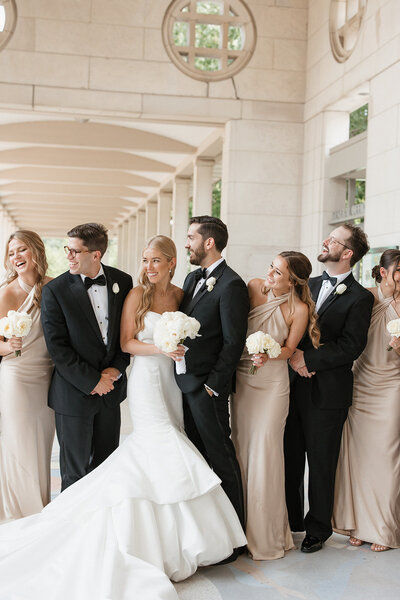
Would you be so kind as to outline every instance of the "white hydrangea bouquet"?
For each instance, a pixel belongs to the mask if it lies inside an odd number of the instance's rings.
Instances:
[[[199,336],[198,332],[200,328],[200,324],[196,319],[185,314],[179,311],[173,312],[164,312],[156,323],[154,331],[154,343],[158,348],[164,352],[172,352],[176,351],[179,345],[183,345],[183,341],[187,338],[194,339]],[[175,364],[177,374],[182,374],[186,373],[186,366],[185,359],[183,356],[180,361],[176,361]],[[187,347],[184,347],[186,353]]]
[[[32,318],[27,312],[19,312],[11,310],[12,311],[8,311],[7,316],[0,319],[0,335],[8,339],[14,336],[17,337],[25,337],[30,332],[32,324]],[[15,353],[17,357],[21,355],[21,350],[16,350]]]
[[[281,354],[281,347],[279,343],[267,333],[265,333],[262,331],[257,331],[247,337],[246,342],[246,346],[248,351],[250,355],[255,354],[260,354],[264,353],[268,355],[269,358],[275,358]],[[249,373],[253,375],[257,373],[258,367],[253,364],[249,369]]]
[[[392,320],[388,322],[386,326],[387,330],[392,337],[400,337],[400,318],[398,318]],[[393,349],[390,345],[389,345],[388,350],[389,351]]]

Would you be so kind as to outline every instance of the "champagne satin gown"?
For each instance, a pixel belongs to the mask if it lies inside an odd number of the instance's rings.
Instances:
[[[50,461],[55,428],[54,413],[47,405],[47,397],[53,366],[45,345],[40,317],[40,309],[33,305],[34,289],[18,279],[18,283],[28,296],[17,312],[28,312],[33,320],[30,332],[23,340],[21,356],[16,357],[14,352],[3,357],[0,366],[0,523],[40,512],[50,500]]]
[[[254,560],[267,560],[280,558],[294,546],[289,524],[285,498],[283,437],[289,406],[289,381],[287,360],[270,360],[253,375],[248,374],[252,363],[246,347],[237,369],[236,391],[231,400],[232,437],[236,450],[242,474],[246,513],[246,536],[248,540],[248,549]],[[249,314],[247,335],[261,330],[269,334],[282,346],[287,338],[289,331],[281,310],[280,305],[288,300],[288,294],[276,298],[269,290],[266,303],[251,310]]]
[[[352,536],[367,542],[379,544],[393,548],[400,548],[400,356],[394,351],[387,351],[390,336],[386,329],[387,322],[399,317],[391,304],[393,298],[385,298],[378,287],[378,299],[373,310],[366,348],[353,367],[354,379],[353,403],[343,430],[341,450],[337,469],[333,521],[335,531]]]

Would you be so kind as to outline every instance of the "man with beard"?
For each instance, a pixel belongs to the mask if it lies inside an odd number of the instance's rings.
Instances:
[[[228,398],[232,388],[236,366],[241,356],[246,338],[249,301],[245,283],[226,263],[220,254],[227,244],[228,234],[226,226],[220,219],[208,216],[191,218],[186,247],[190,255],[190,263],[202,267],[188,274],[183,286],[184,296],[180,310],[197,319],[201,324],[200,337],[185,341],[189,349],[186,355],[186,374],[176,376],[178,384],[183,393],[185,428],[187,434],[222,481],[222,485],[244,526],[243,496],[240,470],[230,434]],[[237,552],[229,558],[236,558]]]
[[[321,276],[310,279],[309,284],[316,307],[322,342],[317,350],[312,345],[307,333],[290,360],[291,372],[291,390],[289,416],[286,423],[285,440],[286,497],[291,531],[307,531],[300,550],[309,553],[321,550],[324,541],[332,534],[331,520],[333,507],[335,475],[340,447],[342,430],[352,399],[353,378],[352,373],[353,362],[362,352],[366,344],[373,303],[373,295],[354,280],[351,269],[366,253],[369,247],[366,235],[360,228],[349,224],[345,224],[333,230],[323,244],[323,250],[317,259],[324,264],[326,269]],[[309,467],[309,510],[304,519],[304,471],[306,453]]]

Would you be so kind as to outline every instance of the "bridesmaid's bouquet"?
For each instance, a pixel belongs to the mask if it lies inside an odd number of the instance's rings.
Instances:
[[[11,310],[12,311],[8,311],[7,316],[0,319],[0,335],[8,339],[14,336],[17,337],[25,337],[30,332],[32,324],[32,318],[27,312],[19,312]],[[15,356],[17,357],[21,355],[21,350],[15,350]]]
[[[199,336],[198,332],[200,328],[200,324],[196,319],[185,314],[179,311],[173,312],[164,312],[161,317],[157,322],[154,329],[154,344],[164,352],[175,352],[180,344],[181,345],[186,338],[194,339]],[[177,375],[186,373],[185,357],[180,360],[175,362]],[[188,349],[185,346],[185,351]]]
[[[387,330],[392,337],[400,337],[400,318],[398,318],[392,320],[388,322],[386,326]],[[393,349],[390,345],[386,350],[390,351]]]
[[[255,354],[260,354],[264,353],[268,355],[269,358],[275,358],[280,355],[281,351],[281,347],[279,343],[267,333],[265,333],[262,331],[257,331],[247,337],[246,342],[246,346],[248,351],[250,355]],[[258,367],[253,364],[249,370],[249,374],[253,375],[257,373]]]

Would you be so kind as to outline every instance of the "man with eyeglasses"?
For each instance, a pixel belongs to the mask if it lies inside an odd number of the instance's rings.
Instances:
[[[60,447],[60,464],[62,491],[95,468],[118,447],[121,421],[119,404],[126,398],[126,369],[131,358],[120,350],[120,320],[124,300],[132,285],[131,276],[119,270],[102,264],[101,259],[107,249],[108,241],[107,230],[102,224],[88,223],[73,228],[68,234],[68,245],[64,247],[70,270],[54,279],[43,288],[41,307],[43,329],[48,351],[55,364],[55,368],[49,391],[49,405],[55,412],[57,435]]]
[[[356,281],[352,274],[352,267],[365,255],[369,248],[367,237],[360,228],[349,224],[345,224],[333,230],[328,238],[324,240],[318,260],[326,267],[322,276],[311,278],[309,284],[318,315],[318,322],[321,334],[320,347],[314,348],[307,333],[290,360],[291,372],[290,408],[285,431],[286,498],[290,524],[292,531],[307,531],[301,546],[301,552],[311,553],[321,549],[325,540],[332,534],[331,520],[333,507],[335,476],[340,447],[342,431],[352,399],[353,382],[352,365],[365,348],[373,303],[373,296]],[[306,454],[309,468],[309,482],[308,487],[309,511],[304,518],[304,472]]]

